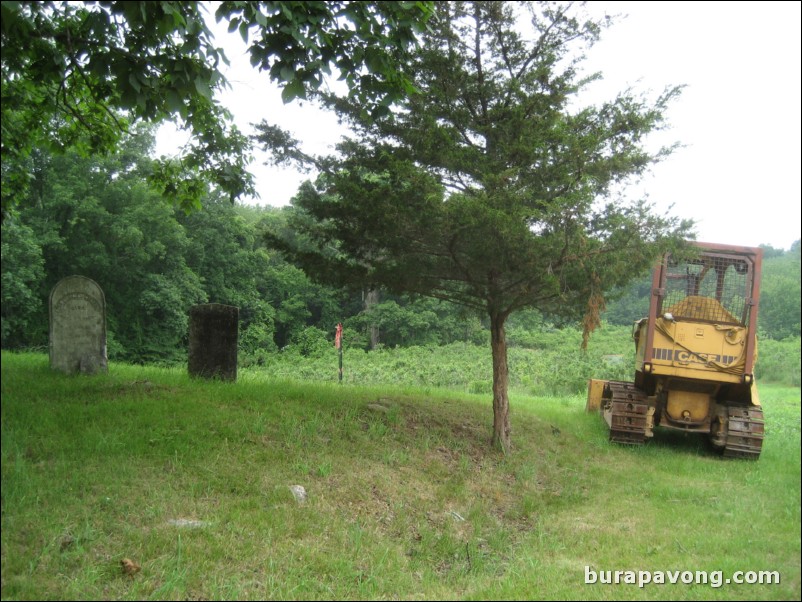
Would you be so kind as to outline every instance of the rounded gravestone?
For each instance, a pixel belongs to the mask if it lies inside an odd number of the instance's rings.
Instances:
[[[190,376],[228,380],[237,380],[238,311],[238,307],[219,304],[194,305],[190,311],[189,342],[189,354],[188,367]]]
[[[79,372],[89,374],[108,371],[107,358],[105,312],[105,300],[103,292],[99,285],[91,279],[81,276],[71,276],[61,280],[51,291],[49,302],[50,325],[49,340],[50,362],[51,368],[70,374]]]

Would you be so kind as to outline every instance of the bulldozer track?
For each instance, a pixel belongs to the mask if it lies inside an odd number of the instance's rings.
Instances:
[[[761,453],[764,434],[764,421],[763,412],[761,408],[728,407],[728,427],[726,441],[723,453],[725,457],[745,458],[758,459]]]
[[[611,381],[606,384],[603,396],[604,406],[603,413],[609,427],[609,440],[618,443],[632,445],[641,445],[653,435],[653,422],[654,408],[649,405],[645,393],[629,382]]]

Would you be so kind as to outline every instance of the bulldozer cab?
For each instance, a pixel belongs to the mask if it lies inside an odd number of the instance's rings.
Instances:
[[[669,255],[664,270],[664,281],[659,289],[659,314],[668,313],[678,319],[683,319],[725,323],[747,326],[749,317],[748,310],[750,306],[754,265],[750,258],[707,253],[698,258],[680,262],[674,261]]]
[[[753,248],[696,243],[696,253],[689,258],[677,259],[668,254],[654,272],[649,318],[641,322],[637,336],[636,382],[651,393],[659,376],[732,383],[752,383],[756,353],[756,324],[762,250]]]

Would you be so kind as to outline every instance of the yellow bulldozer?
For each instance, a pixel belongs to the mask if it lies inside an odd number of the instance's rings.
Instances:
[[[708,435],[713,446],[726,456],[758,459],[764,436],[764,420],[754,376],[757,348],[756,333],[762,258],[762,249],[709,243],[692,243],[695,252],[681,258],[667,254],[653,271],[649,315],[635,323],[633,330],[636,351],[634,383],[591,379],[588,389],[587,410],[600,412],[608,426],[610,440],[619,443],[641,445],[653,437],[655,427]]]

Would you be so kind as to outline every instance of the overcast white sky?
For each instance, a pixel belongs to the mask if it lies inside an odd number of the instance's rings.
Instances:
[[[636,197],[645,193],[656,206],[695,220],[698,240],[751,246],[766,243],[786,250],[800,235],[802,192],[800,185],[801,147],[800,56],[802,52],[800,2],[651,2],[590,2],[588,8],[593,12],[629,15],[608,30],[588,54],[587,69],[602,72],[605,79],[590,92],[606,100],[627,87],[658,93],[669,85],[685,84],[687,88],[667,113],[671,129],[653,140],[657,143],[681,142],[685,146],[657,167],[631,194]],[[341,135],[334,116],[323,113],[310,104],[282,105],[278,89],[252,70],[238,35],[227,36],[222,29],[217,42],[225,42],[232,65],[227,75],[234,89],[220,97],[242,130],[250,134],[249,124],[268,119],[295,133],[309,152],[326,153]],[[261,199],[246,201],[279,206],[287,204],[306,175],[259,165],[265,159],[258,157],[252,166]],[[156,152],[171,152],[176,134],[161,134]]]

